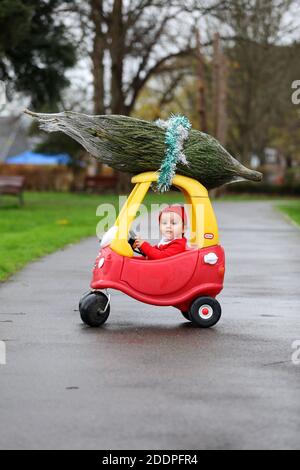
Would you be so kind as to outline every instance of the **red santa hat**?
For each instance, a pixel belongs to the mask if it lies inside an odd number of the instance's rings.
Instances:
[[[178,214],[181,217],[184,227],[187,223],[187,218],[185,210],[183,205],[177,204],[173,204],[163,209],[159,212],[159,223],[162,213],[170,212],[174,212]]]

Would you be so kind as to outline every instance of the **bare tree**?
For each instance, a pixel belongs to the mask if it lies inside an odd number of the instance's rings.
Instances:
[[[294,1],[290,0],[254,0],[250,2],[245,0],[230,0],[230,8],[216,14],[219,20],[230,28],[232,32],[232,39],[226,47],[226,51],[230,64],[228,106],[230,117],[228,132],[228,141],[229,147],[233,154],[239,156],[243,163],[248,164],[252,151],[264,159],[264,150],[270,141],[270,127],[277,122],[282,110],[284,96],[289,99],[282,89],[284,86],[288,92],[290,87],[287,81],[287,72],[290,68],[295,54],[287,53],[287,49],[278,40],[282,37],[283,27],[282,20],[284,14]]]
[[[219,0],[209,0],[201,2],[194,0],[187,0],[183,2],[176,0],[113,0],[90,0],[86,2],[75,0],[73,4],[67,3],[62,12],[77,12],[85,41],[90,37],[91,46],[87,48],[92,64],[94,95],[94,109],[97,114],[108,112],[114,114],[130,115],[134,108],[137,98],[150,79],[162,71],[168,65],[171,69],[173,64],[178,64],[178,59],[197,54],[192,25],[194,12],[205,14],[221,9],[226,2]],[[176,72],[174,66],[172,76],[167,89],[162,91],[161,102],[162,104],[172,96],[172,92],[184,76],[182,72]],[[127,190],[129,177],[120,173],[119,178],[120,182],[119,190]],[[109,77],[110,85],[105,87],[105,77]],[[108,100],[105,96],[105,88],[110,96]]]
[[[210,8],[217,8],[224,2],[215,2],[209,6],[199,6],[199,2],[190,1],[182,2],[169,0],[169,2],[153,0],[138,0],[129,2],[129,10],[124,8],[124,0],[114,0],[110,14],[108,11],[108,34],[110,38],[111,72],[111,113],[130,115],[140,93],[149,79],[160,72],[166,64],[170,64],[180,58],[201,53],[199,47],[193,43],[193,31],[188,24],[192,12],[200,9],[203,14]],[[130,60],[138,58],[136,71],[124,85],[124,66],[128,57]],[[206,130],[204,94],[199,89],[202,106],[203,130]],[[128,176],[119,174],[120,189],[127,189]],[[183,75],[178,73],[171,82],[170,86],[171,90],[179,83]],[[165,90],[162,103],[170,96],[170,90]],[[187,22],[188,27],[184,28],[184,20]],[[167,52],[158,53],[159,48]],[[178,33],[179,20],[181,34]],[[204,83],[202,79],[202,87]]]

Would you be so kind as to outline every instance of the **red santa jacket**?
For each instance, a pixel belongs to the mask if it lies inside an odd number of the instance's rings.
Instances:
[[[147,257],[147,259],[152,260],[165,258],[179,253],[185,251],[186,247],[187,239],[184,237],[180,238],[177,238],[167,243],[153,246],[146,241],[143,242],[140,248]]]

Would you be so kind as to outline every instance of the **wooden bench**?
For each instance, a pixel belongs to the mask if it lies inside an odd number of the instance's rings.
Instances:
[[[18,197],[19,198],[20,206],[24,204],[23,196],[23,192],[25,183],[25,177],[23,176],[8,176],[0,175],[0,194],[7,195],[13,195]]]

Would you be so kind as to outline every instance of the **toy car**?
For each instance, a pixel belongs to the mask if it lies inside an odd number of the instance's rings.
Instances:
[[[190,239],[186,251],[169,257],[157,260],[147,260],[134,255],[132,245],[135,233],[128,233],[137,211],[152,183],[158,180],[158,172],[147,172],[134,176],[131,180],[135,185],[121,210],[116,222],[103,236],[99,253],[95,263],[89,292],[80,299],[79,308],[82,321],[93,328],[104,324],[110,314],[110,296],[107,291],[108,288],[116,289],[141,302],[159,306],[172,306],[180,310],[184,317],[198,327],[207,328],[216,324],[221,316],[221,306],[215,297],[219,294],[223,287],[225,268],[225,258],[224,249],[219,244],[217,223],[207,190],[202,184],[191,178],[175,174],[171,184],[183,192],[188,209],[190,224]]]

